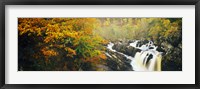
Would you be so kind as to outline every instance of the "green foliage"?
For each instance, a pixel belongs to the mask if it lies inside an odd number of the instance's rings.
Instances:
[[[181,49],[179,46],[182,45],[182,18],[19,18],[18,21],[19,46],[19,68],[24,67],[21,69],[28,70],[83,70],[87,69],[90,70],[94,70],[93,67],[99,63],[102,63],[102,60],[107,59],[104,53],[105,49],[105,45],[110,41],[127,40],[152,40],[157,46],[161,47],[164,42],[173,46],[173,48],[178,48],[175,50],[170,49],[170,53],[177,53],[176,58],[168,54],[164,56],[165,60],[169,60],[174,59],[176,63],[182,63],[178,60],[175,59],[182,55],[180,54]],[[179,49],[179,52],[174,52]]]
[[[18,19],[19,25],[18,23],[19,39],[20,44],[19,42],[20,51],[19,49],[20,54],[19,59],[24,61],[29,60],[27,59],[23,59],[24,57],[22,56],[30,56],[31,61],[30,59],[29,61],[33,64],[27,66],[31,67],[32,69],[39,70],[77,70],[81,69],[81,65],[85,63],[91,65],[95,64],[99,61],[106,58],[102,51],[104,51],[103,48],[102,44],[105,44],[105,40],[98,36],[93,34],[93,30],[97,28],[99,23],[97,19],[95,18],[20,18]],[[26,53],[22,53],[25,49],[22,49],[23,45],[26,41],[35,42],[35,44],[28,44],[27,46],[32,46],[30,47],[35,49],[33,50],[38,50],[32,53],[32,55],[30,55],[28,50]],[[25,47],[27,50],[31,48]]]
[[[182,42],[182,19],[180,18],[115,18],[103,19],[103,21],[101,17],[102,28],[100,28],[97,30],[95,30],[95,34],[97,34],[110,41],[125,40],[152,40],[155,44],[156,46],[161,47],[165,46],[163,50],[169,54],[164,55],[162,59],[162,69],[165,70],[181,70],[182,64],[182,46],[181,48]],[[170,46],[171,44],[172,48],[168,48],[169,44]],[[168,45],[167,45],[163,43],[167,43]]]
[[[94,31],[94,33],[99,35],[108,40],[113,41],[120,39],[138,39],[142,40],[146,39],[148,40],[152,40],[159,45],[163,41],[167,41],[172,44],[173,43],[177,42],[176,41],[181,39],[182,35],[182,25],[181,27],[182,19],[180,18],[114,18],[104,19],[100,18],[102,27]]]

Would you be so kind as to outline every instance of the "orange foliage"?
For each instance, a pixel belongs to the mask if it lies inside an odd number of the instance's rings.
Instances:
[[[76,51],[68,47],[65,48],[65,50],[69,53],[65,56],[70,57],[74,57],[72,56],[76,55]]]
[[[100,58],[105,60],[107,58],[105,54],[100,54],[99,56]]]
[[[57,52],[52,49],[48,49],[48,47],[45,47],[41,49],[41,53],[42,52],[44,56],[48,57],[53,56],[57,56],[59,54]]]
[[[86,59],[96,61],[98,61],[102,59],[106,59],[106,56],[102,53],[99,51],[103,51],[103,46],[102,48],[101,44],[105,44],[108,42],[107,41],[95,35],[93,35],[93,30],[95,30],[99,26],[99,21],[95,18],[19,18],[18,21],[18,26],[19,36],[23,36],[27,33],[29,37],[34,37],[34,41],[39,39],[43,41],[39,43],[38,43],[37,47],[42,49],[40,49],[40,53],[35,53],[34,58],[42,58],[37,55],[37,54],[41,54],[46,58],[45,61],[47,63],[49,62],[48,58],[54,56],[58,57],[57,58],[61,55],[58,51],[62,51],[62,54],[66,55],[67,59],[71,58],[72,59],[77,59],[81,61],[84,61],[80,59]],[[66,62],[65,65],[64,69],[67,69],[66,64],[67,66]],[[63,52],[64,49],[65,52]]]

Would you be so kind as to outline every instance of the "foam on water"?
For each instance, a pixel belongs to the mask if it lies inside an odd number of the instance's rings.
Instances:
[[[137,52],[134,57],[126,55],[127,54],[122,53],[117,51],[112,48],[114,45],[114,44],[110,42],[107,46],[108,49],[114,52],[116,52],[124,56],[128,59],[131,60],[130,66],[131,65],[133,70],[136,71],[160,71],[161,69],[161,60],[162,56],[161,56],[160,52],[159,52],[155,49],[157,49],[157,46],[154,45],[152,41],[150,41],[146,44],[143,44],[141,47],[137,46],[137,45],[139,41],[140,40],[135,40],[137,41],[133,41],[135,42],[128,44],[133,47],[141,50],[141,52]],[[153,57],[149,59],[148,59],[150,56],[151,54]],[[107,53],[106,55],[108,55]]]

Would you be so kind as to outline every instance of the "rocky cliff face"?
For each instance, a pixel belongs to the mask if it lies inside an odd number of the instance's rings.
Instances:
[[[179,44],[178,47],[175,47],[168,43],[163,43],[161,44],[163,47],[164,53],[162,63],[162,70],[167,71],[181,71],[182,69],[182,43]]]

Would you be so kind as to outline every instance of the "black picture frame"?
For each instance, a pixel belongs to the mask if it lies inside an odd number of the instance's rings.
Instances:
[[[199,50],[200,50],[199,46],[200,40],[197,39],[200,38],[200,0],[1,0],[0,3],[0,53],[0,87],[3,89],[30,89],[34,88],[41,89],[47,88],[48,89],[74,89],[78,88],[79,89],[85,88],[94,89],[92,88],[101,89],[110,89],[114,88],[119,89],[139,89],[148,88],[157,89],[164,88],[169,89],[167,88],[174,89],[199,89],[200,87],[200,79],[199,75],[200,75],[199,71],[200,67]],[[5,46],[5,18],[5,6],[8,5],[195,5],[195,55],[195,84],[51,84],[5,84]]]

